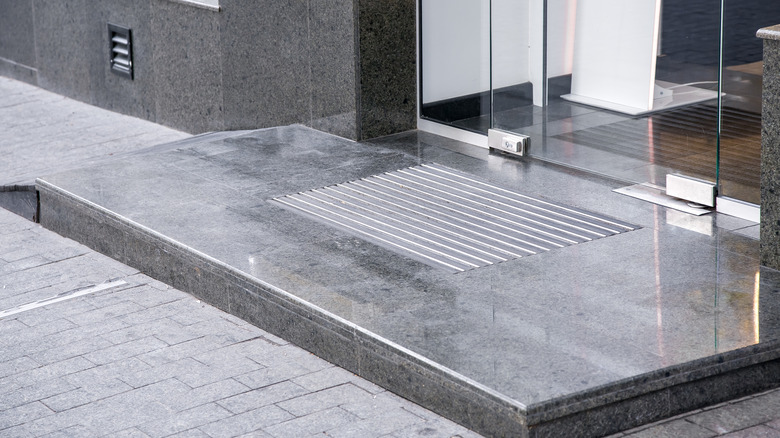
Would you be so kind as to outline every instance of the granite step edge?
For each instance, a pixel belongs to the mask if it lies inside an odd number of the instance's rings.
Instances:
[[[147,275],[185,292],[305,349],[322,358],[479,433],[500,436],[528,436],[523,404],[361,327],[209,256],[39,178],[36,182],[41,201],[40,225],[141,271]]]
[[[761,344],[662,369],[528,406],[282,290],[48,182],[44,178],[36,181],[41,197],[41,225],[73,239],[274,334],[383,387],[479,433],[495,436],[555,436],[563,432],[568,436],[600,436],[670,417],[679,413],[780,386],[780,381],[772,383],[771,376],[780,376],[780,342]],[[747,380],[758,384],[736,386]]]
[[[766,342],[667,367],[554,399],[528,405],[526,420],[531,428],[538,428],[536,436],[557,436],[582,427],[598,430],[597,436],[611,434],[694,410],[780,387],[780,339]],[[586,413],[588,425],[583,425],[582,413]]]

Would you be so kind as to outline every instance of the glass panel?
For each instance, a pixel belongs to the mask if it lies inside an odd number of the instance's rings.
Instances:
[[[421,27],[420,31],[421,47],[421,117],[465,129],[485,133],[490,125],[490,0],[422,0],[420,5]]]
[[[724,37],[722,65],[722,83],[723,93],[720,146],[719,194],[757,204],[760,203],[760,166],[762,59],[762,40],[755,37],[758,29],[780,23],[780,6],[776,2],[761,0],[725,0],[724,15]]]
[[[529,155],[598,173],[632,183],[648,182],[664,186],[667,173],[679,173],[719,183],[719,194],[759,203],[761,41],[754,36],[757,29],[780,22],[780,7],[762,0],[587,0],[421,0],[421,117],[483,134],[492,127],[532,136]],[[721,17],[725,23],[722,63],[720,53]],[[722,78],[722,112],[718,108],[719,74]]]
[[[515,36],[515,47],[528,56],[527,70],[532,86],[532,104],[500,107],[496,88],[493,127],[532,136],[529,155],[610,176],[631,183],[652,183],[664,186],[666,173],[681,173],[715,182],[720,0],[634,0],[493,0],[494,35],[493,78],[495,83],[512,68],[502,66],[497,48],[503,46],[496,35],[497,7],[498,2],[510,2],[528,11],[524,18],[521,13],[515,28],[528,26],[528,46],[523,36]]]
[[[491,32],[493,112],[494,119],[493,126],[503,129],[533,125],[541,115],[539,109],[543,104],[544,94],[543,67],[544,52],[543,41],[543,2],[535,0],[491,0],[492,34]]]

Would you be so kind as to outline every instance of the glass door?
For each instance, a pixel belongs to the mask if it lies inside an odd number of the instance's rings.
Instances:
[[[757,29],[780,22],[780,5],[762,0],[471,0],[420,0],[420,118],[485,135],[489,129],[530,136],[528,155],[622,180],[629,184],[666,185],[667,175],[680,175],[717,185],[719,195],[759,204],[761,68],[761,40],[755,37]]]
[[[420,112],[421,118],[473,132],[486,134],[490,126],[491,100],[491,82],[490,35],[491,29],[490,0],[421,0],[419,6],[420,29],[419,34],[420,48],[419,63],[421,84],[420,101]]]
[[[722,90],[723,94],[720,120],[719,195],[756,204],[760,203],[761,100],[763,61],[762,40],[755,36],[758,29],[780,23],[780,3],[760,0],[723,0],[723,47],[720,65]]]
[[[667,174],[680,174],[716,183],[720,0],[677,1],[669,0],[527,0],[527,16],[530,45],[519,36],[517,47],[528,55],[527,69],[533,89],[532,106],[501,107],[498,103],[506,101],[494,87],[493,128],[532,136],[529,155],[634,183],[647,183],[664,187]],[[497,40],[495,27],[498,17],[494,14],[493,43],[493,82],[498,83],[509,71],[499,61],[506,55],[496,50],[504,45]],[[497,2],[518,4],[520,0],[493,0],[495,12]]]

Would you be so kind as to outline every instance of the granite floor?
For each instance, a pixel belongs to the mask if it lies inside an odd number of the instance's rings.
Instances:
[[[623,391],[698,364],[720,363],[734,359],[750,362],[759,349],[766,359],[777,351],[780,328],[780,272],[758,266],[757,224],[716,213],[695,217],[611,192],[621,183],[534,160],[521,160],[493,153],[430,134],[413,132],[357,143],[299,126],[290,126],[224,136],[206,136],[177,142],[96,167],[45,176],[37,182],[89,205],[119,215],[129,222],[273,286],[407,350],[525,410],[543,416],[548,407],[587,401],[589,395]],[[424,163],[434,163],[469,174],[503,188],[640,225],[635,231],[454,274],[425,264],[269,202],[272,198],[340,183]]]

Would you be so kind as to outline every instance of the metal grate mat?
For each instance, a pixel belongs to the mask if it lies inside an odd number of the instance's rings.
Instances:
[[[439,268],[459,272],[635,230],[638,226],[583,210],[527,196],[481,181],[473,176],[434,164],[426,164],[385,173],[354,181],[276,198],[276,203],[338,227],[371,242]]]

